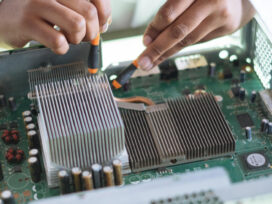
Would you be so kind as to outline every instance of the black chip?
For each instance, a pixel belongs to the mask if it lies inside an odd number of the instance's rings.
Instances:
[[[236,116],[237,119],[241,127],[241,128],[250,127],[254,126],[254,123],[251,117],[248,113],[242,113],[244,114],[240,114]]]
[[[187,96],[191,94],[191,91],[188,89],[186,89],[182,91],[182,94]]]
[[[168,60],[165,61],[159,65],[159,68],[161,72],[160,77],[161,80],[168,80],[177,79],[178,77],[178,70],[176,66],[173,62],[174,61]]]
[[[15,122],[12,122],[9,124],[10,128],[18,128],[18,123],[14,121]]]
[[[236,86],[231,89],[233,94],[235,97],[239,97],[241,87],[240,86]]]
[[[266,169],[270,167],[270,162],[268,157],[266,156],[264,151],[258,151],[254,152],[246,153],[242,155],[240,155],[240,158],[244,166],[245,170],[249,171],[260,170]]]
[[[4,130],[8,128],[7,124],[0,124],[0,130]]]
[[[19,173],[22,172],[22,168],[19,166],[15,166],[13,169],[14,174],[15,173]]]
[[[223,72],[224,79],[230,79],[234,76],[233,75],[230,69],[225,69]]]

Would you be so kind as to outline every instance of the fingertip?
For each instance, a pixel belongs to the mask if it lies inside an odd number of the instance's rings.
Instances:
[[[145,35],[143,39],[143,43],[146,47],[147,46],[151,44],[153,40],[152,39],[149,35]]]
[[[64,45],[58,48],[52,49],[51,49],[55,54],[59,55],[63,55],[67,53],[69,49],[69,45],[70,44],[66,43]]]

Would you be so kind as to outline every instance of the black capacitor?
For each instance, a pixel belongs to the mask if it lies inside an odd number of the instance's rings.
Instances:
[[[103,177],[102,166],[99,164],[93,164],[91,168],[92,170],[93,182],[93,186],[95,189],[103,187]]]
[[[272,134],[272,122],[269,122],[267,128],[267,132],[268,134]]]
[[[31,103],[33,104],[30,104],[30,110],[33,115],[37,115],[37,110],[35,104]]]
[[[29,152],[29,157],[36,157],[38,160],[41,171],[42,173],[42,167],[41,162],[39,156],[39,150],[34,148],[35,149],[30,149]]]
[[[31,177],[33,182],[37,183],[38,182],[41,180],[41,171],[38,159],[37,157],[30,157],[28,160],[28,164],[30,171]]]
[[[243,70],[241,70],[240,73],[240,81],[242,84],[245,80],[246,76],[246,72]]]
[[[6,107],[6,100],[5,95],[1,94],[0,97],[0,108],[4,107],[5,105]]]
[[[211,62],[208,67],[208,76],[210,77],[214,77],[216,68],[216,63],[212,62]]]
[[[256,91],[252,91],[251,94],[251,101],[253,104],[256,100],[257,96],[257,92]]]
[[[72,171],[72,176],[74,188],[75,193],[76,192],[78,192],[82,191],[82,172],[80,168],[76,167],[74,167],[73,169],[72,167],[71,173]]]
[[[261,132],[266,132],[267,130],[268,125],[269,121],[266,119],[262,119],[261,126]]]
[[[3,204],[14,204],[16,203],[13,195],[11,191],[7,190],[6,190],[1,193],[1,197]]]
[[[38,148],[39,144],[37,143],[39,143],[38,140],[38,135],[36,131],[35,130],[31,130],[27,132],[27,134],[29,146],[30,149],[37,148]]]
[[[241,88],[239,94],[240,100],[244,100],[245,98],[246,92],[244,88]]]
[[[252,139],[252,131],[251,127],[247,127],[245,129],[246,137],[250,142]]]
[[[16,106],[16,102],[14,97],[10,97],[8,98],[8,102],[9,108],[13,111],[15,111],[17,107]]]
[[[62,170],[58,172],[58,176],[59,182],[60,192],[62,195],[70,193],[70,184],[69,180],[70,181],[68,172],[66,170]]]
[[[0,163],[0,180],[1,182],[4,178],[2,166],[1,161]]]

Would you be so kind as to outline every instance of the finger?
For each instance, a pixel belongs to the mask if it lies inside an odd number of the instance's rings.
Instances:
[[[154,64],[154,66],[156,66],[162,62],[178,52],[182,49],[186,47],[201,41],[204,37],[208,35],[208,34],[218,30],[218,19],[213,16],[209,16],[191,33],[185,38],[179,42],[173,47],[163,54]]]
[[[77,44],[82,41],[86,33],[86,23],[84,17],[77,13],[71,9],[57,2],[53,1],[43,1],[43,5],[44,4],[42,8],[38,9],[38,15],[42,17],[41,18],[54,25],[57,25],[65,33],[68,40],[70,42],[74,44]]]
[[[221,37],[227,34],[226,32],[227,32],[225,27],[221,27],[211,32],[201,39],[200,42],[204,42],[209,41],[213,39]]]
[[[106,32],[108,28],[110,22],[111,14],[111,1],[109,0],[91,0],[92,3],[96,6],[98,13],[100,29],[101,32]]]
[[[69,45],[64,35],[60,32],[55,30],[53,27],[41,20],[31,20],[26,26],[26,30],[28,30],[29,31],[28,36],[29,34],[30,38],[39,42],[50,49],[57,54],[65,54],[69,49]]]
[[[212,10],[212,7],[204,1],[197,1],[182,15],[170,26],[159,35],[154,42],[151,43],[143,53],[139,56],[138,60],[140,68],[147,70],[153,67],[154,62],[168,50],[176,44],[182,40],[189,34],[197,27],[198,27],[203,20],[208,16],[209,16]]]
[[[147,46],[166,28],[176,20],[185,10],[189,8],[189,6],[196,0],[185,0],[187,1],[181,0],[168,0],[160,9],[157,14],[153,20],[148,26],[145,32],[143,40],[144,45]]]
[[[84,41],[90,41],[96,38],[96,37],[99,32],[99,22],[97,10],[93,3],[88,2],[90,1],[82,0],[58,0],[58,2],[59,2],[67,7],[68,7],[84,17],[86,22],[86,34],[84,38]]]

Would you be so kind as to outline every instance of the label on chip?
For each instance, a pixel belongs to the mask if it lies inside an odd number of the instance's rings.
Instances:
[[[264,157],[265,156],[259,153],[251,153],[253,154],[249,154],[246,159],[247,163],[252,166],[255,167],[259,167],[264,166],[266,162],[266,158]]]

